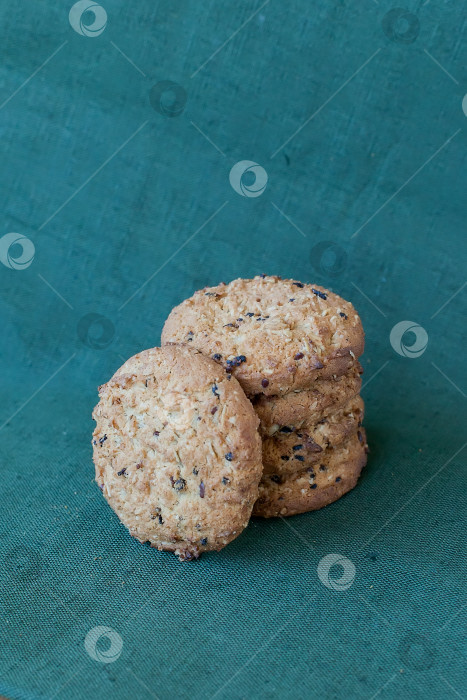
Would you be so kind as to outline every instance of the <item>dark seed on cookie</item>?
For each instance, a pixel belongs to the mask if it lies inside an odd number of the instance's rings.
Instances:
[[[93,440],[92,443],[93,445],[97,445],[97,441],[95,440]]]
[[[207,544],[208,540],[207,538],[203,538],[200,540],[200,544],[203,546],[205,546]]]
[[[153,433],[154,436],[158,437],[160,435],[160,431],[156,430]]]
[[[213,297],[217,297],[218,295],[217,293],[213,292],[207,292],[206,291],[205,296]]]
[[[311,484],[310,487],[311,489],[315,489],[317,488],[317,484],[315,483]]]
[[[251,317],[255,316],[254,315],[254,313],[252,312],[248,312],[246,315],[246,316]]]
[[[303,462],[305,458],[303,456],[299,455],[295,455],[295,460],[302,462]]]
[[[137,465],[136,463],[136,469],[140,469],[144,466],[143,465],[142,463],[138,463]]]
[[[280,428],[280,432],[287,433],[291,433],[293,432],[292,428],[291,428],[287,426],[284,426]]]
[[[184,561],[190,561],[198,556],[191,552],[185,551],[179,553],[179,560],[183,562]]]
[[[199,471],[195,466],[193,469],[193,471],[192,469],[194,475],[198,475]]]
[[[335,481],[338,482],[342,481],[341,480],[341,477],[337,476],[339,477],[336,477]]]
[[[285,455],[282,455],[281,458],[283,461],[288,461],[290,459],[289,456]]]
[[[116,473],[118,474],[116,475],[120,476],[125,475],[126,471],[126,468],[124,468]]]
[[[264,377],[261,381],[261,385],[265,388],[269,385],[269,380],[265,378]]]
[[[339,315],[346,320],[348,319],[348,317],[344,312],[340,312]]]
[[[313,467],[310,467],[305,470],[309,473],[311,478],[315,478],[315,474],[313,470]]]
[[[222,478],[222,482],[225,486],[226,485],[230,482],[229,478],[225,477]]]
[[[291,298],[290,297],[289,302],[294,302],[295,300],[295,298]]]
[[[304,284],[300,282],[293,282],[293,285],[299,287],[299,288],[303,288],[304,286]],[[313,289],[312,291],[314,291]]]
[[[304,356],[305,355],[301,352],[299,352],[295,354],[294,359],[297,360],[302,359]]]
[[[102,444],[107,440],[107,436],[105,433],[104,436],[101,438],[99,440],[100,445],[102,446]]]
[[[159,525],[160,524],[164,524],[164,521],[161,515],[159,513],[158,518]]]
[[[278,484],[282,482],[282,480],[280,476],[274,474],[270,476],[270,480],[274,482],[274,483],[278,483]]]
[[[311,291],[320,298],[324,300],[328,299],[327,298],[327,295],[324,293],[320,291],[313,288],[312,289]]]
[[[173,488],[178,491],[179,491],[183,490],[186,486],[186,482],[184,479],[180,478],[173,483]]]
[[[301,444],[296,444],[298,445],[294,445],[292,449],[294,450],[292,451],[295,451],[303,449],[303,445]]]
[[[231,372],[233,368],[239,366],[244,362],[246,362],[246,356],[242,355],[240,355],[231,360],[227,360],[226,363],[226,370],[227,372]]]
[[[205,487],[203,482],[201,482],[199,486],[199,494],[201,498],[204,498],[205,494]]]
[[[243,322],[243,318],[237,318],[237,320],[236,318],[237,322]]]
[[[266,274],[265,273],[261,273],[259,276],[259,277],[264,279],[266,276]]]
[[[214,360],[218,361],[222,359],[222,355],[218,353],[214,353],[216,354],[212,354],[214,355],[212,356]]]
[[[363,443],[363,437],[361,432],[359,431],[357,431],[357,433],[358,439],[360,443]]]
[[[218,408],[219,407],[215,406],[211,409],[211,414],[213,415],[217,412]]]
[[[220,394],[218,392],[218,387],[215,383],[212,387],[212,393],[218,398],[220,398]]]
[[[321,464],[319,468],[321,472],[322,471],[326,471],[327,469],[325,465]]]
[[[229,452],[225,454],[225,459],[228,461],[232,461],[233,459],[233,454],[230,452]]]

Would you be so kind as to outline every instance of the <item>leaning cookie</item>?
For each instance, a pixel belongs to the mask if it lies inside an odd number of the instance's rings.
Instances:
[[[354,366],[364,347],[364,335],[360,319],[351,303],[321,287],[276,277],[259,276],[249,280],[239,279],[201,290],[172,310],[163,328],[162,343],[186,343],[212,357],[237,378],[249,397],[258,394],[275,395],[311,387],[316,379],[341,376]]]
[[[366,465],[368,447],[365,433],[362,428],[360,432],[362,442],[355,436],[350,439],[340,448],[334,450],[320,463],[311,468],[284,478],[277,475],[271,475],[263,477],[259,489],[259,497],[254,507],[253,515],[267,518],[271,517],[288,516],[319,509],[337,500],[346,493],[355,487],[362,469]]]
[[[260,395],[252,399],[254,407],[260,419],[260,432],[264,437],[273,435],[283,426],[293,426],[295,430],[311,422],[320,420],[341,407],[358,394],[361,386],[361,367],[359,363],[347,373],[334,379],[320,379],[316,381],[311,389],[291,392],[284,396],[268,396]]]
[[[247,525],[256,498],[262,469],[260,439],[257,430],[258,420],[250,403],[235,378],[229,376],[217,363],[194,350],[169,345],[144,351],[129,359],[99,391],[100,400],[92,415],[97,423],[93,438],[96,480],[105,498],[132,535],[142,542],[147,541],[160,550],[173,551],[182,560],[197,558],[202,551],[219,550],[240,534]]]
[[[355,434],[363,419],[364,407],[362,398],[358,396],[348,401],[343,408],[332,413],[318,422],[305,424],[298,431],[284,426],[272,437],[264,438],[262,443],[263,473],[284,475],[296,473],[323,460],[329,450],[339,448],[346,439]]]

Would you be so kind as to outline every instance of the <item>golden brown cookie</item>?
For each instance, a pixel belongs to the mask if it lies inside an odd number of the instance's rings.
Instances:
[[[92,414],[97,424],[93,437],[96,480],[107,501],[133,536],[162,550],[174,551],[181,560],[197,558],[202,551],[219,550],[240,534],[247,524],[256,498],[262,470],[258,418],[236,379],[227,374],[219,364],[193,349],[169,345],[144,351],[129,359],[106,384],[99,388],[100,401]]]
[[[212,357],[237,378],[249,397],[258,394],[281,395],[310,387],[317,378],[328,379],[345,374],[354,366],[364,347],[364,335],[360,319],[352,304],[324,288],[291,280],[283,280],[278,277],[259,276],[249,280],[242,279],[201,290],[172,310],[163,328],[162,344],[171,342],[187,344]]]
[[[363,419],[364,404],[360,396],[356,396],[348,401],[343,407],[317,422],[306,423],[298,430],[292,430],[285,426],[271,437],[263,438],[262,449],[264,474],[278,474],[282,476],[298,472],[319,462],[325,457],[329,448],[337,448],[350,436],[355,434]]]
[[[281,427],[286,426],[296,429],[311,422],[316,422],[341,407],[352,398],[358,394],[361,386],[361,368],[358,362],[357,366],[344,375],[332,380],[328,379],[320,379],[315,381],[311,389],[289,393],[283,396],[268,396],[260,395],[252,399],[254,407],[260,419],[260,431],[263,436],[270,436],[277,432]]]
[[[253,509],[253,515],[269,518],[269,517],[288,516],[319,509],[335,501],[353,488],[356,484],[361,471],[366,463],[368,449],[364,430],[360,429],[360,441],[357,435],[353,436],[339,448],[333,450],[318,464],[303,471],[284,478],[277,475],[264,476],[259,486],[259,497]]]

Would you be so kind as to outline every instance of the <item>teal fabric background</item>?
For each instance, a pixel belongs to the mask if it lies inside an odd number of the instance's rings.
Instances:
[[[10,698],[226,698],[465,698],[465,425],[466,195],[467,136],[465,10],[459,2],[409,0],[402,11],[386,0],[199,2],[192,0],[102,0],[103,10],[68,16],[72,3],[0,2],[0,133],[2,145],[0,203],[1,374],[0,435],[2,474],[0,536],[0,692]],[[106,504],[94,483],[90,440],[98,388],[130,354],[159,343],[161,327],[172,306],[203,286],[263,272],[323,284],[354,302],[366,328],[364,391],[371,458],[356,490],[322,511],[285,520],[255,521],[228,548],[187,565],[133,541]],[[243,197],[229,183],[230,168],[243,159],[255,162],[267,172],[268,184],[260,196],[250,197],[254,175],[245,173]],[[420,354],[408,358],[415,334],[391,329],[406,319],[416,328]],[[338,553],[342,561],[323,580],[323,557]]]

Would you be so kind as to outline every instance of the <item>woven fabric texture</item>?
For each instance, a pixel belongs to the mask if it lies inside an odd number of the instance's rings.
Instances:
[[[2,486],[0,493],[0,693],[10,699],[142,699],[451,698],[467,696],[465,676],[465,418],[466,204],[467,128],[465,12],[461,4],[410,0],[404,10],[383,0],[214,1],[158,0],[51,3],[29,0],[0,4],[0,123],[2,150],[0,165],[0,352],[2,357],[0,423]],[[202,286],[265,272],[323,285],[353,301],[367,331],[363,378],[370,459],[356,490],[319,512],[284,519],[256,520],[226,549],[186,564],[132,540],[95,486],[90,444],[97,390],[132,353],[159,344],[162,324],[173,306]]]

